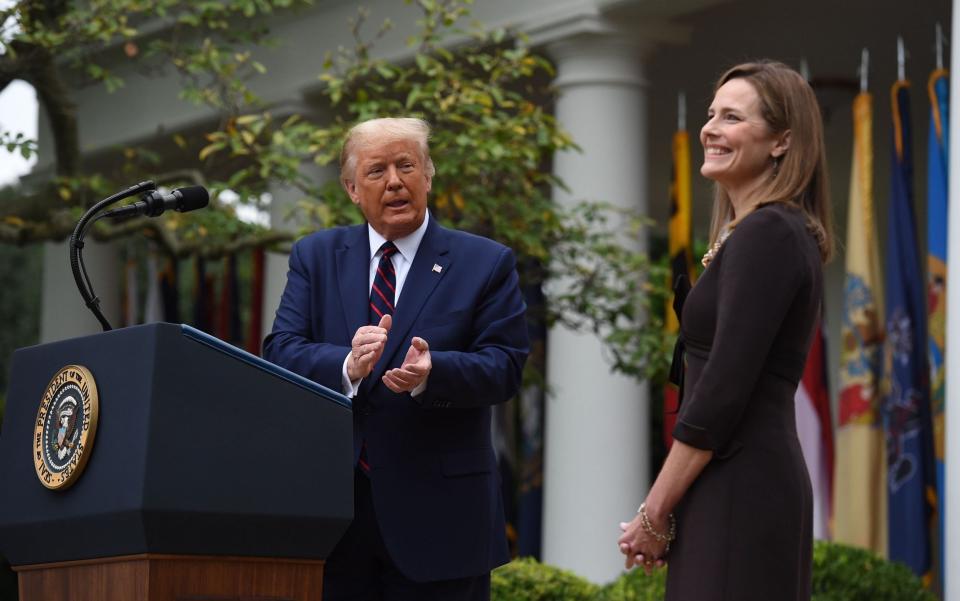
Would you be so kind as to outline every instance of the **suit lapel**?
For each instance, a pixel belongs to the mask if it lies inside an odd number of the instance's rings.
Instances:
[[[446,232],[432,217],[425,233],[403,285],[393,318],[393,323],[384,353],[366,382],[372,388],[380,379],[387,367],[396,361],[401,362],[406,353],[412,339],[411,330],[426,302],[442,278],[447,273],[452,260],[448,254],[449,247]]]
[[[352,227],[345,245],[336,250],[337,277],[341,302],[344,312],[344,317],[350,339],[361,326],[368,325],[369,315],[369,268],[370,256],[367,224]]]

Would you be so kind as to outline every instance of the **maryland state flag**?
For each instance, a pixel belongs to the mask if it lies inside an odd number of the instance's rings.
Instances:
[[[944,366],[947,274],[948,152],[947,136],[948,128],[948,72],[941,69],[932,73],[928,82],[928,93],[931,105],[931,114],[928,143],[927,201],[928,223],[927,289],[928,317],[928,355],[930,371],[930,388],[936,476],[938,525],[936,538],[938,542],[937,571],[942,584],[943,573],[944,519],[946,511],[944,491],[945,423],[945,375]]]
[[[843,314],[841,328],[841,363],[839,373],[839,409],[835,455],[833,518],[833,538],[837,541],[869,549],[881,555],[886,553],[886,467],[881,423],[879,386],[882,372],[883,314],[883,297],[873,200],[872,96],[865,92],[858,95],[853,102],[854,141],[848,213]]]
[[[892,85],[891,95],[894,132],[891,172],[891,190],[886,278],[886,338],[884,348],[885,375],[882,410],[886,441],[889,539],[888,558],[906,564],[929,582],[931,562],[930,532],[935,490],[926,339],[926,306],[915,229],[913,206],[913,175],[908,82],[901,80]]]
[[[689,137],[687,130],[679,130],[673,135],[673,152],[672,179],[670,191],[669,248],[671,271],[671,289],[680,275],[686,275],[690,283],[694,282],[695,274],[692,258],[691,175]],[[669,448],[672,443],[672,431],[675,424],[679,401],[677,388],[668,383],[664,385],[664,429],[663,433],[665,445]],[[666,305],[665,329],[669,333],[676,333],[680,327],[673,309],[673,296]]]

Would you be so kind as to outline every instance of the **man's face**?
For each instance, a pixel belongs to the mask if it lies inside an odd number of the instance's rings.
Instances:
[[[395,240],[410,234],[424,222],[427,203],[427,195],[431,188],[431,177],[426,174],[426,167],[416,142],[409,140],[397,140],[379,144],[375,144],[358,149],[356,167],[352,182],[346,179],[345,186],[352,201],[358,206],[371,226],[386,239]]]

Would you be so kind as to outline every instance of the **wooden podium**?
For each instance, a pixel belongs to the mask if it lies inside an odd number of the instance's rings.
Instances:
[[[263,558],[147,555],[33,565],[17,568],[21,600],[120,601],[148,600],[177,601],[213,601],[234,600],[253,601],[282,600],[286,601],[321,600],[322,594],[323,560],[282,560]]]
[[[320,601],[322,594],[323,562],[353,518],[352,413],[347,398],[184,325],[152,324],[18,350],[13,357],[6,415],[0,437],[0,549],[18,574],[21,601]],[[86,456],[60,470],[74,447]],[[90,396],[98,397],[99,415],[91,422]]]

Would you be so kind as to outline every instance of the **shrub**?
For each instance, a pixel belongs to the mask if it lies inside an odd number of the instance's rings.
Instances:
[[[544,564],[529,558],[523,558],[514,561],[493,571],[491,577],[491,601],[595,601],[601,588],[591,583],[569,571]]]
[[[666,569],[655,569],[649,576],[641,569],[634,569],[625,573],[602,589],[597,601],[663,601],[665,593]]]
[[[920,580],[904,565],[887,561],[867,551],[835,543],[817,541],[814,546],[813,559],[813,588],[812,601],[937,601],[935,596],[924,588]],[[520,559],[495,570],[492,575],[492,601],[662,601],[665,593],[666,569],[655,570],[649,577],[639,568],[623,574],[612,582],[602,587],[592,584],[571,572],[540,563],[531,559]]]
[[[887,561],[868,551],[835,543],[816,541],[813,554],[813,601],[936,601],[935,595],[923,588],[921,581],[905,565]]]

